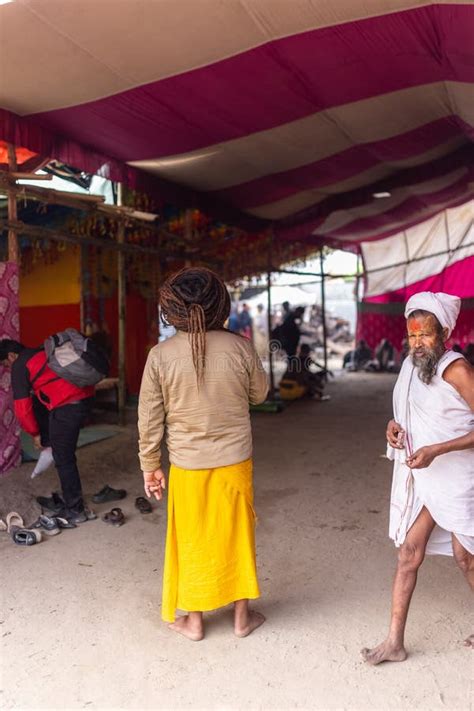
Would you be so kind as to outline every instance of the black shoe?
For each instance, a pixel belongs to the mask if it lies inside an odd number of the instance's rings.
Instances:
[[[125,498],[127,492],[121,488],[120,490],[114,489],[108,485],[105,485],[99,492],[92,496],[92,501],[97,504],[109,502]]]
[[[51,497],[44,497],[40,496],[36,498],[37,502],[41,507],[50,511],[57,514],[61,512],[64,508],[65,504],[62,498],[54,491]]]
[[[97,516],[92,510],[85,508],[81,510],[66,509],[61,513],[61,517],[66,519],[70,523],[76,525],[87,521],[96,519]]]
[[[56,518],[47,516],[43,514],[38,518],[38,520],[33,524],[32,528],[38,528],[44,531],[45,534],[50,535],[56,535],[60,533],[60,528]]]

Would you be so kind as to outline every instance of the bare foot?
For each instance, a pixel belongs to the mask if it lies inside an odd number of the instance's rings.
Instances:
[[[473,634],[469,636],[464,640],[464,645],[469,648],[474,649],[474,634]]]
[[[204,637],[204,631],[202,621],[199,624],[189,619],[189,615],[177,617],[175,622],[168,625],[168,628],[180,634],[193,641],[201,641]]]
[[[399,647],[395,647],[391,642],[385,641],[373,649],[365,648],[360,651],[364,661],[371,665],[376,665],[382,662],[387,661],[401,662],[407,658],[407,653],[403,646]]]
[[[248,610],[247,623],[243,626],[235,626],[234,631],[235,635],[240,638],[248,637],[252,632],[264,623],[266,619],[262,613],[252,610]]]

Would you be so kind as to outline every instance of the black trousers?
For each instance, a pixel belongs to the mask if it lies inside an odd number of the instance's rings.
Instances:
[[[90,410],[91,400],[86,399],[75,403],[61,406],[52,410],[49,414],[49,437],[53,456],[60,480],[63,498],[67,508],[77,511],[82,511],[84,507],[82,488],[76,457],[76,450],[80,429],[84,424]]]
[[[45,406],[35,395],[32,396],[33,408],[33,412],[39,428],[40,434],[40,439],[42,447],[50,447],[49,424],[49,418],[50,412]]]

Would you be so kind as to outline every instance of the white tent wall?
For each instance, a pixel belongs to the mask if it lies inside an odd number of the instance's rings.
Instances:
[[[382,240],[361,242],[361,249],[366,277],[365,286],[365,298],[392,292],[441,272],[455,263],[474,255],[474,201],[472,200],[463,205],[442,211],[434,217],[407,230]]]

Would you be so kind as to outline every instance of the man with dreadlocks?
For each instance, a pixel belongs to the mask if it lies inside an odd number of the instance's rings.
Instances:
[[[445,344],[454,328],[460,308],[460,298],[443,293],[422,292],[410,297],[405,310],[410,352],[403,364],[394,392],[394,418],[387,425],[388,457],[394,461],[390,516],[390,535],[399,549],[398,564],[392,591],[392,613],[389,633],[385,641],[375,648],[362,650],[362,655],[369,664],[377,664],[384,661],[404,661],[407,656],[404,645],[404,633],[410,601],[415,588],[418,570],[426,553],[453,555],[474,592],[474,371],[461,354],[447,349]],[[474,634],[465,641],[467,646],[474,647]]]
[[[256,573],[252,473],[252,442],[249,405],[264,402],[268,389],[267,377],[252,345],[248,340],[223,328],[230,311],[230,298],[224,283],[212,271],[202,268],[187,268],[168,278],[160,292],[160,305],[164,319],[177,329],[178,334],[151,349],[144,371],[139,400],[139,453],[146,495],[161,499],[166,485],[165,475],[161,467],[160,447],[165,429],[171,465],[168,490],[168,520],[163,585],[162,617],[172,629],[195,641],[204,637],[203,613],[234,602],[234,633],[244,638],[265,621],[262,614],[249,609],[249,600],[260,596]],[[176,609],[189,613],[175,619]]]

